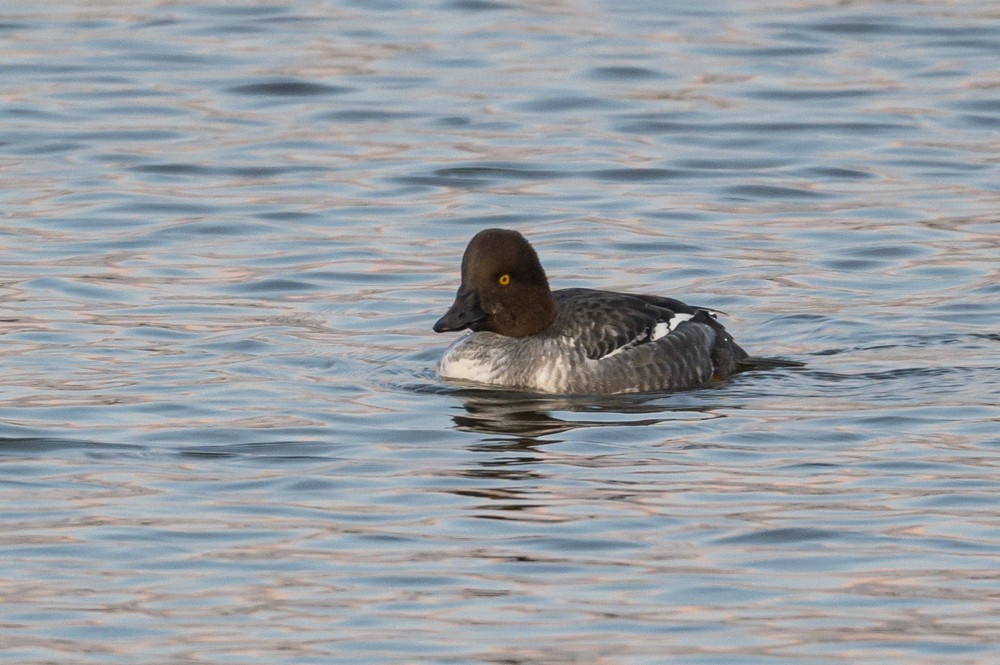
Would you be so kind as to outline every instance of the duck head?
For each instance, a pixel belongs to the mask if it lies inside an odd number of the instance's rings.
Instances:
[[[461,266],[461,282],[454,302],[450,308],[433,326],[435,332],[457,331],[469,328],[474,331],[487,331],[513,337],[523,337],[537,334],[551,325],[556,315],[556,307],[546,276],[535,251],[524,237],[516,231],[501,229],[486,229],[476,234],[466,247]]]

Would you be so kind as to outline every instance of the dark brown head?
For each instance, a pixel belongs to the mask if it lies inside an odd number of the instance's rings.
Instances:
[[[433,329],[437,332],[454,331],[468,328],[474,331],[489,331],[512,337],[522,337],[537,334],[551,325],[556,315],[556,308],[545,273],[534,250],[525,238],[516,231],[501,229],[486,229],[475,235],[466,248],[461,267],[461,283],[454,303],[445,315],[436,322]]]

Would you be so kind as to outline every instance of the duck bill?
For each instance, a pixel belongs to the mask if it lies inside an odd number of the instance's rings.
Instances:
[[[464,291],[460,289],[453,304],[449,309],[432,327],[435,332],[459,331],[473,326],[487,317],[487,313],[482,309],[478,293],[474,290],[468,290]]]

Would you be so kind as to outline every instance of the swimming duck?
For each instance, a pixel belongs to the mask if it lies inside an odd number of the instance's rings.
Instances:
[[[726,379],[748,362],[748,356],[718,320],[719,311],[693,306],[672,298],[580,288],[551,290],[545,272],[533,247],[519,232],[503,229],[486,229],[476,234],[467,245],[461,264],[461,282],[453,305],[433,326],[434,332],[472,330],[449,346],[436,367],[443,379],[465,381],[496,387],[559,394],[611,394],[690,389]]]

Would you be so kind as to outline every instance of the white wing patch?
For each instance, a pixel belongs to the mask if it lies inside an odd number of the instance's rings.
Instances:
[[[691,319],[695,315],[683,313],[674,313],[669,320],[658,322],[653,328],[648,338],[637,339],[630,343],[622,346],[599,358],[604,359],[612,357],[628,349],[634,348],[639,345],[644,343],[653,342],[666,336],[675,330],[682,323]]]
[[[669,320],[657,323],[650,337],[650,341],[655,341],[674,331],[682,323],[691,319],[694,315],[682,313],[675,313]]]

